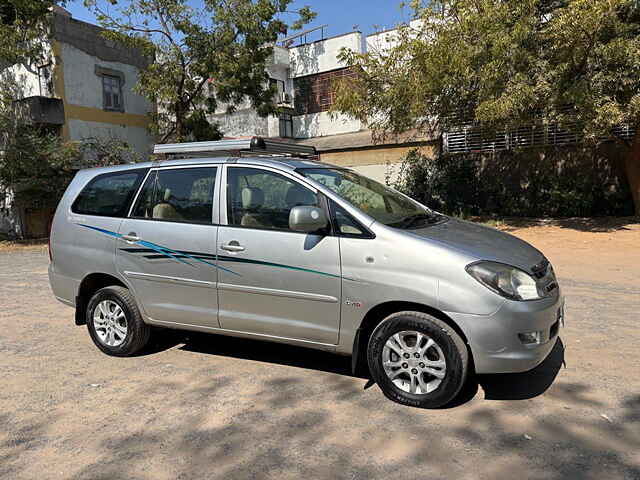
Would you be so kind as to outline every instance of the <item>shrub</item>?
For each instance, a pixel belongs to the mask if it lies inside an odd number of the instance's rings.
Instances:
[[[606,143],[597,148],[575,147],[550,148],[539,151],[528,150],[448,155],[441,154],[433,158],[429,158],[416,149],[409,152],[404,159],[394,187],[437,210],[453,215],[534,216],[564,217],[569,216],[633,215],[633,205],[628,186],[621,172],[622,153],[613,143]]]

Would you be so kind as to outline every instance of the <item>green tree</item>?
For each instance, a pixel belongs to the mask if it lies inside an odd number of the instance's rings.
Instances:
[[[395,43],[388,48],[361,54],[345,50],[341,59],[358,70],[359,74],[354,80],[341,82],[337,87],[338,98],[334,109],[369,123],[376,136],[404,132],[415,128],[426,133],[441,131],[461,116],[469,117],[478,124],[497,128],[512,127],[540,116],[561,125],[576,122],[586,142],[598,143],[604,138],[614,138],[627,148],[626,169],[634,200],[636,212],[640,214],[640,141],[637,134],[633,143],[615,135],[613,128],[621,123],[638,127],[640,119],[640,4],[635,0],[524,0],[514,1],[492,0],[433,0],[425,2],[415,0],[411,2],[417,21],[400,28]]]
[[[11,95],[5,95],[0,89],[0,195],[12,194],[16,206],[24,208],[54,208],[79,167],[104,166],[142,160],[129,146],[116,139],[87,139],[82,142],[64,141],[57,131],[34,125],[24,118]]]
[[[47,24],[44,20],[51,7],[56,4],[66,3],[56,0],[3,0],[0,4],[0,71],[9,66],[19,63],[23,63],[30,59],[36,59],[43,54],[44,41],[48,34]]]
[[[219,104],[226,105],[229,112],[242,102],[249,101],[262,117],[276,112],[275,87],[270,85],[266,68],[279,34],[285,33],[289,28],[297,29],[316,16],[307,6],[295,11],[287,10],[292,0],[202,0],[196,3],[183,0],[137,0],[121,1],[109,12],[101,8],[96,0],[85,0],[85,4],[94,10],[101,25],[109,30],[106,35],[112,39],[143,51],[152,59],[147,69],[141,72],[136,90],[159,107],[152,123],[163,142],[169,139],[180,141],[192,138],[202,140],[220,136],[215,125],[208,124],[207,114],[213,112]]]

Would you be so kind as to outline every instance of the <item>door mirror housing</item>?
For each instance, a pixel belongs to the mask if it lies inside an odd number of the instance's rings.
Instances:
[[[324,210],[320,208],[312,206],[296,206],[291,209],[289,219],[289,227],[291,230],[299,232],[312,233],[327,227],[328,223],[328,219]]]

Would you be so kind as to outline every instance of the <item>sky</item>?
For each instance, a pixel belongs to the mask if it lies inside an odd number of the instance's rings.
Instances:
[[[308,5],[317,13],[317,17],[308,25],[303,28],[305,29],[326,24],[329,26],[325,30],[325,37],[337,35],[355,30],[354,26],[365,35],[373,33],[377,30],[382,30],[394,27],[397,23],[409,20],[410,14],[409,10],[405,7],[404,11],[400,9],[400,0],[308,0],[304,1],[296,0],[289,8],[293,8]],[[66,7],[72,14],[74,18],[92,23],[97,23],[94,16],[83,6],[83,0],[70,0]],[[100,4],[108,5],[107,0],[98,0]],[[310,36],[309,41],[317,39]],[[119,0],[125,4],[126,0]],[[291,30],[290,34],[296,33]]]

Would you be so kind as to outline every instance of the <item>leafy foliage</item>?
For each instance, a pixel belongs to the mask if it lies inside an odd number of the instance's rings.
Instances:
[[[202,0],[196,3],[185,0],[132,0],[116,3],[115,14],[101,9],[96,0],[85,0],[85,4],[95,10],[100,24],[110,30],[106,34],[109,38],[141,50],[154,60],[140,75],[136,90],[158,106],[158,111],[153,117],[153,124],[162,140],[216,139],[219,134],[215,125],[208,125],[207,115],[223,104],[230,113],[239,104],[248,100],[261,116],[275,113],[275,86],[270,86],[266,67],[278,35],[286,32],[288,28],[299,28],[316,16],[307,6],[292,12],[287,10],[291,0]],[[285,17],[296,18],[290,25],[285,22]]]
[[[640,8],[636,0],[520,0],[516,2],[497,0],[434,0],[423,2],[413,0],[416,21],[400,28],[395,41],[383,49],[362,54],[350,51],[342,51],[342,60],[358,69],[358,78],[340,82],[335,110],[344,112],[368,123],[377,135],[403,132],[414,128],[430,133],[468,116],[475,122],[491,126],[514,126],[537,115],[562,123],[570,115],[578,120],[586,137],[594,141],[610,135],[612,127],[621,123],[637,124],[640,119]]]
[[[55,4],[66,3],[55,0],[3,0],[0,4],[0,70],[8,66],[23,62],[30,59],[36,59],[42,56],[44,47],[43,38],[47,37],[48,33],[47,24],[43,22],[50,8]]]
[[[622,179],[620,166],[611,160],[622,147],[609,143],[596,148],[575,147],[549,148],[542,151],[506,151],[492,154],[442,155],[432,158],[425,156],[418,150],[410,151],[402,165],[395,188],[431,207],[444,213],[455,215],[543,216],[563,217],[570,216],[627,215],[633,214],[626,183]]]
[[[115,139],[87,139],[81,143],[64,141],[56,130],[36,127],[24,118],[14,102],[14,94],[17,88],[7,80],[0,87],[0,194],[11,192],[16,203],[21,206],[30,208],[55,207],[65,189],[79,167],[103,166],[141,160],[130,147]]]

